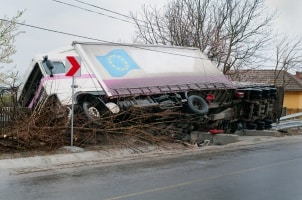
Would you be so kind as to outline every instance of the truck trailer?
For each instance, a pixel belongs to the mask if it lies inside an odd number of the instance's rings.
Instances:
[[[110,43],[88,42],[73,42],[72,45],[55,50],[45,54],[36,55],[32,60],[26,72],[18,93],[18,103],[23,107],[27,107],[38,112],[48,102],[56,102],[52,109],[69,111],[73,102],[77,112],[84,114],[88,121],[97,121],[101,124],[101,118],[104,113],[117,114],[133,107],[157,111],[159,110],[176,109],[186,114],[191,114],[207,120],[200,120],[202,129],[221,128],[227,131],[234,131],[241,128],[256,129],[270,128],[270,124],[278,119],[282,104],[279,90],[272,85],[248,84],[240,84],[231,82],[199,49],[194,48],[174,46]],[[66,76],[67,56],[73,56],[81,59],[79,76],[73,76],[74,84],[71,76]],[[72,86],[74,90],[74,96],[71,92]]]

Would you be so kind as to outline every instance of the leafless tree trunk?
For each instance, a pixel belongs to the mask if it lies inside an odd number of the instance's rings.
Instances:
[[[270,38],[270,26],[273,21],[275,14],[269,12],[265,4],[265,0],[231,0],[227,1],[215,0],[176,0],[170,2],[167,6],[161,9],[144,6],[141,15],[132,15],[137,27],[136,38],[136,42],[152,44],[177,45],[181,46],[196,47],[206,54],[211,60],[217,64],[217,67],[226,73],[231,69],[239,69],[243,66],[248,66],[255,63],[258,59],[257,55],[260,50],[265,47]]]

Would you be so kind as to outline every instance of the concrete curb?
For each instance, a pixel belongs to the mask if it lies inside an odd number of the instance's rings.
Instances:
[[[238,142],[238,135],[232,134],[216,134],[214,135],[207,132],[192,131],[190,135],[190,140],[191,142],[199,144],[205,142],[203,141],[209,140],[210,142],[211,143],[215,145],[226,145],[232,143]]]
[[[245,129],[241,131],[236,131],[235,133],[236,135],[245,136],[271,136],[273,137],[280,136],[280,132],[279,132],[275,130],[249,130]]]

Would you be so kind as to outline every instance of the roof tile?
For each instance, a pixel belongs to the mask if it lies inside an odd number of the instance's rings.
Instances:
[[[280,86],[284,87],[285,91],[302,91],[302,79],[300,79],[289,73],[283,70],[240,70],[240,71],[236,73],[233,71],[229,72],[228,77],[233,81],[239,81],[257,83],[274,84],[272,85]]]

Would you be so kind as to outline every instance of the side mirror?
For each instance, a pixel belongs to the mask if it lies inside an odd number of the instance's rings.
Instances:
[[[48,56],[47,55],[43,57],[43,63],[44,61],[46,65],[50,72],[50,77],[53,77],[53,71],[54,67],[51,61],[49,59],[48,61]]]

